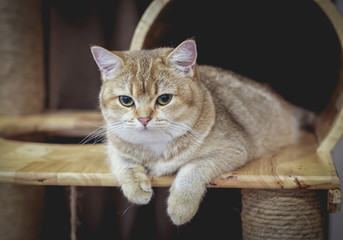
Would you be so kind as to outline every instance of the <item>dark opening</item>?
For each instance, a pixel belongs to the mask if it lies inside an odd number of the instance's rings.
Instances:
[[[263,1],[248,0],[244,1],[208,1],[177,0],[169,2],[152,26],[145,39],[144,48],[153,48],[163,46],[176,46],[187,38],[195,37],[198,47],[198,63],[218,66],[232,70],[260,82],[267,82],[290,102],[318,112],[324,109],[328,103],[332,93],[337,84],[341,50],[337,36],[329,20],[316,3],[310,0],[298,1],[294,0],[280,1],[267,0]]]

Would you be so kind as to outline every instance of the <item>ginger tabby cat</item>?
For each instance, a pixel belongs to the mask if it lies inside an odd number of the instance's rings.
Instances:
[[[301,111],[285,101],[265,86],[252,81],[232,72],[209,66],[198,66],[196,63],[197,53],[195,40],[186,40],[175,48],[162,48],[151,50],[112,52],[98,46],[91,47],[92,54],[101,72],[102,85],[99,97],[101,110],[106,122],[108,158],[112,171],[128,200],[137,204],[147,204],[151,199],[153,192],[148,174],[159,176],[177,173],[170,190],[167,211],[174,224],[179,225],[189,222],[196,213],[206,190],[206,185],[221,174],[233,171],[253,159],[297,141],[300,123]]]

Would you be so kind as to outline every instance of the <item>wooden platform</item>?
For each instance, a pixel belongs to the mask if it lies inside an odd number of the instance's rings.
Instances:
[[[0,182],[40,185],[65,185],[88,186],[118,186],[110,171],[106,161],[105,146],[101,144],[51,144],[16,141],[0,138]],[[316,152],[317,142],[314,134],[304,132],[299,144],[282,149],[279,153],[254,160],[239,170],[234,172],[225,174],[217,178],[207,187],[236,188],[244,188],[299,189],[303,188],[314,189],[339,189],[339,179],[336,173],[330,154]],[[101,114],[93,112],[60,112],[24,117],[10,117],[1,119],[0,132],[2,136],[14,135],[14,131],[21,134],[35,132],[73,136],[85,136],[102,123]],[[166,176],[162,177],[150,176],[154,187],[163,187],[170,186],[175,176]]]

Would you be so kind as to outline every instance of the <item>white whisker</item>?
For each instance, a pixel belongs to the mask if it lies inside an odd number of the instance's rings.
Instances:
[[[81,120],[81,122],[82,122],[89,125],[96,127],[103,127],[98,125],[97,125],[93,123]]]
[[[134,204],[133,203],[125,209],[122,214],[123,217],[126,213]]]
[[[92,143],[95,144],[102,141],[104,139],[106,130],[106,126],[101,126],[99,127],[90,133],[84,138],[80,141],[80,144],[85,144],[91,141],[92,140],[96,140]]]
[[[80,144],[82,144],[82,145],[90,142],[93,141],[92,143],[95,144],[100,142],[104,142],[106,138],[107,135],[107,137],[111,136],[124,129],[124,128],[121,123],[112,123],[102,126],[100,126],[96,129],[90,133],[83,139],[81,140]]]
[[[175,135],[175,132],[178,132],[177,136],[178,135],[184,136],[184,140],[188,142],[197,146],[199,146],[204,142],[204,138],[196,131],[184,123],[174,121],[168,118],[164,119],[169,123],[169,127],[168,127]]]
[[[167,119],[168,121],[174,129],[185,131],[187,132],[185,133],[189,133],[194,137],[200,137],[201,135],[190,127],[184,123],[178,122],[168,119]]]

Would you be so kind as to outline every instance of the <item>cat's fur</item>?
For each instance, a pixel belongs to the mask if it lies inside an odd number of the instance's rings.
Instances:
[[[108,156],[112,171],[120,185],[125,196],[133,203],[146,204],[150,201],[153,192],[148,174],[159,176],[169,174],[178,173],[170,189],[170,195],[168,199],[168,213],[174,223],[180,225],[190,221],[195,214],[206,189],[206,185],[219,175],[237,169],[253,159],[297,141],[299,129],[293,107],[267,87],[229,71],[209,66],[196,66],[197,53],[195,41],[187,40],[175,48],[161,48],[153,50],[110,52],[96,45],[91,48],[95,60],[100,69],[103,82],[99,98],[101,110],[107,124]],[[164,94],[172,94],[172,102],[162,107],[156,103],[158,97]],[[119,96],[130,96],[134,101],[134,106],[124,107],[119,100]],[[138,119],[143,117],[151,120],[144,124]]]

